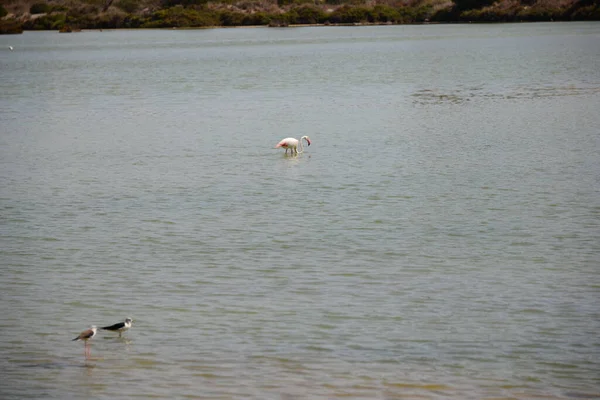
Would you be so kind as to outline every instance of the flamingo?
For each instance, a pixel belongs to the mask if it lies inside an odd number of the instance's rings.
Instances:
[[[307,136],[302,136],[300,141],[294,138],[286,138],[280,141],[275,147],[276,149],[281,147],[286,149],[286,155],[289,149],[291,150],[291,154],[298,154],[303,152],[304,150],[302,143],[302,139],[306,140],[308,146],[312,145],[311,144],[311,139]],[[298,145],[301,148],[298,151]]]
[[[73,341],[77,341],[81,340],[84,341],[84,353],[87,360],[91,355],[91,350],[88,343],[88,340],[90,340],[95,336],[97,331],[97,327],[93,325],[89,328],[90,329],[85,330],[77,337],[71,340]]]

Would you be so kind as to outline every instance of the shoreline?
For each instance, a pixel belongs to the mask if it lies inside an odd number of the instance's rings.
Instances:
[[[223,29],[282,29],[332,27],[363,27],[386,26],[411,26],[434,25],[470,25],[474,24],[481,25],[516,24],[552,23],[561,22],[573,23],[582,22],[595,22],[593,21],[556,21],[552,20],[544,21],[530,21],[522,20],[520,21],[463,21],[441,22],[440,21],[426,22],[396,23],[341,23],[319,24],[292,24],[279,26],[261,25],[246,25],[226,26],[220,25],[195,27],[191,26],[187,27],[153,27],[145,28],[141,27],[131,28],[88,28],[65,30],[48,29],[44,30],[32,29],[25,29],[21,32],[11,33],[3,33],[6,34],[21,34],[27,32],[45,32],[68,33],[76,33],[112,31],[129,31],[152,30],[200,30]]]

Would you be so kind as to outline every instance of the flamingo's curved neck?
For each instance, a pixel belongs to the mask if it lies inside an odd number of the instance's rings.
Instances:
[[[297,150],[297,152],[298,154],[303,153],[303,139],[301,138],[299,142],[299,150]]]

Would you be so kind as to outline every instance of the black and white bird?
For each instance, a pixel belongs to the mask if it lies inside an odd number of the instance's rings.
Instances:
[[[91,355],[91,350],[89,345],[88,342],[90,340],[96,335],[97,331],[97,327],[93,325],[88,329],[87,329],[80,333],[80,335],[73,339],[71,340],[73,341],[77,341],[81,340],[84,341],[84,354],[87,360]]]
[[[121,337],[122,333],[126,331],[132,327],[132,322],[134,321],[130,318],[126,318],[124,322],[120,322],[113,325],[102,327],[101,329],[115,332],[119,332],[119,337]]]

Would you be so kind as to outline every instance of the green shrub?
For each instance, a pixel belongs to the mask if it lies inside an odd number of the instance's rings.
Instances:
[[[257,26],[267,25],[271,22],[271,17],[267,14],[263,12],[257,12],[257,13],[245,15],[244,21],[244,25],[247,26],[252,26],[256,25]]]
[[[220,25],[225,26],[239,26],[244,25],[244,21],[245,15],[244,13],[226,10],[222,10],[219,14]]]
[[[152,14],[151,19],[142,25],[143,28],[154,28],[177,27],[195,27],[216,26],[220,25],[219,16],[211,11],[200,11],[192,9],[186,9],[181,6],[177,6],[166,9],[160,10]]]
[[[328,20],[333,23],[358,23],[368,21],[369,11],[366,7],[361,7],[357,6],[355,7],[344,5],[330,14]]]
[[[124,23],[125,17],[121,14],[106,14],[99,16],[97,20],[93,22],[93,28],[106,29],[119,29],[125,27],[125,21]]]
[[[50,6],[46,3],[34,3],[30,8],[30,14],[37,14],[46,13],[50,12]]]
[[[533,7],[527,7],[522,9],[516,13],[516,20],[531,21],[546,21],[563,19],[563,13],[560,9],[541,6],[535,6]]]
[[[69,11],[66,15],[65,25],[72,27],[70,28],[88,29],[92,29],[98,27],[96,26],[97,20],[96,13],[84,13],[80,11],[75,12]]]
[[[123,23],[123,28],[139,28],[143,25],[144,21],[142,17],[134,15],[129,15],[124,18]]]
[[[327,18],[327,14],[319,8],[309,5],[305,5],[295,9],[296,13],[296,24],[312,24],[323,23]]]
[[[120,0],[116,3],[116,7],[126,12],[127,13],[132,14],[134,13],[138,10],[139,6],[139,2],[136,0]]]
[[[3,5],[0,4],[0,18],[2,18],[8,14],[7,10],[5,9]]]
[[[23,23],[23,28],[27,30],[51,30],[60,29],[64,24],[67,16],[63,13],[58,13],[56,14],[50,14],[42,16],[33,20],[28,20]]]
[[[396,23],[401,21],[401,16],[398,10],[390,6],[384,5],[377,5],[369,12],[370,16],[369,20],[372,22],[392,22]]]
[[[493,4],[495,0],[454,0],[455,6],[458,11],[480,9],[484,7],[489,6]]]
[[[161,6],[166,9],[166,8],[170,8],[178,6],[188,7],[191,6],[201,5],[205,5],[210,0],[161,0]]]
[[[294,9],[290,9],[290,10],[282,14],[275,16],[270,22],[270,26],[289,26],[289,24],[297,24],[298,12]]]
[[[0,20],[0,34],[19,34],[23,32],[23,27],[21,23],[15,20]]]
[[[105,6],[106,2],[106,0],[81,0],[81,3],[87,4],[89,6],[93,6],[96,8],[100,8]]]
[[[82,4],[77,7],[72,8],[67,11],[67,15],[72,18],[78,19],[83,18],[90,18],[98,14],[98,8],[95,6]]]
[[[596,21],[600,20],[600,4],[594,4],[586,6],[576,9],[571,15],[571,19],[580,21],[585,20],[592,20]]]
[[[314,4],[315,0],[277,0],[277,3],[279,7],[287,5],[293,5]]]
[[[64,14],[59,14],[55,20],[51,23],[50,29],[53,30],[59,30],[64,27],[66,20],[66,15]]]

